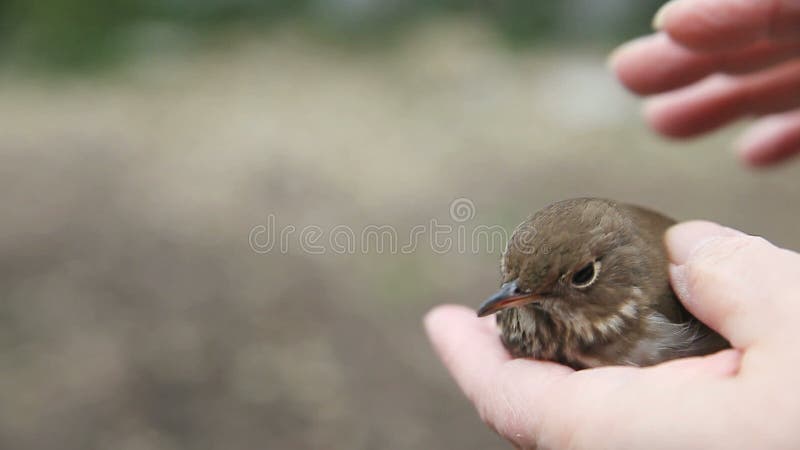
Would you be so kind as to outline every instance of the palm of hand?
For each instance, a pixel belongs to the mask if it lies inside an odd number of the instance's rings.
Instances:
[[[674,226],[667,234],[673,287],[690,312],[727,338],[735,348],[707,356],[675,360],[647,368],[607,367],[578,371],[551,362],[511,358],[501,344],[493,318],[476,319],[473,309],[454,305],[436,307],[425,319],[426,329],[437,353],[486,423],[520,448],[797,448],[800,444],[800,434],[793,425],[800,420],[800,400],[794,394],[796,373],[800,370],[800,357],[791,351],[800,336],[792,320],[800,314],[796,287],[786,280],[800,280],[800,254],[778,248],[761,239],[703,221]]]

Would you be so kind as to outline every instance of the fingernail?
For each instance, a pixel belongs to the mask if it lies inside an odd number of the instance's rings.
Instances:
[[[744,235],[744,233],[711,222],[703,221],[692,221],[676,225],[667,230],[665,237],[665,241],[668,251],[670,260],[673,264],[680,265],[684,264],[689,258],[696,248],[700,247],[704,243],[714,238]]]
[[[675,4],[677,0],[671,0],[661,6],[654,16],[652,23],[652,27],[656,30],[660,30],[663,28],[665,19],[667,12],[671,7],[671,5]]]

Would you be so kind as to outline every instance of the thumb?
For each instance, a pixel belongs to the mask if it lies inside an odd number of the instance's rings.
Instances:
[[[688,222],[669,228],[665,237],[671,263],[670,270],[674,289],[688,310],[699,319],[728,339],[734,347],[743,349],[759,340],[771,336],[784,336],[794,328],[789,320],[800,312],[794,293],[800,289],[800,255],[774,246],[765,240],[709,222]]]

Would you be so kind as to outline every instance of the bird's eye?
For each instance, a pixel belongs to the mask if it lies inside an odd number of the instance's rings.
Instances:
[[[571,281],[573,286],[577,288],[586,288],[595,282],[599,273],[600,265],[600,261],[596,260],[588,264],[573,274]]]

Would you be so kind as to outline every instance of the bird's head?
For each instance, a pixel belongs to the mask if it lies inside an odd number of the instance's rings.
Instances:
[[[646,295],[648,280],[655,274],[666,281],[667,276],[663,268],[653,268],[654,260],[649,243],[645,242],[635,223],[615,202],[598,199],[574,199],[556,203],[538,212],[516,228],[503,255],[501,288],[480,306],[478,314],[484,316],[511,307],[540,309],[566,321],[582,318],[592,322],[621,315],[633,316],[638,300]]]

